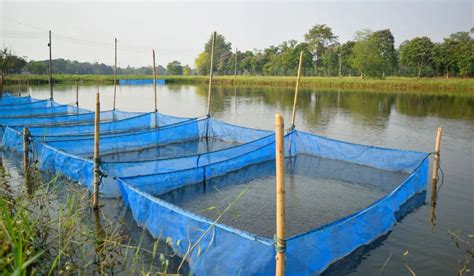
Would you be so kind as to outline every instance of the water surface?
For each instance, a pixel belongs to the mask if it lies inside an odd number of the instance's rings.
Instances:
[[[415,272],[421,275],[456,275],[466,256],[466,248],[458,248],[448,233],[448,229],[459,230],[462,237],[468,239],[468,234],[474,234],[474,119],[474,96],[463,94],[423,93],[321,91],[316,89],[303,89],[299,97],[296,125],[298,129],[337,139],[370,145],[428,152],[433,152],[437,126],[442,126],[444,130],[441,148],[441,166],[444,172],[444,183],[440,189],[436,207],[434,225],[430,219],[433,213],[428,202],[405,216],[390,233],[371,245],[358,251],[330,269],[329,274],[347,274],[366,275],[379,274],[385,262],[390,259],[384,268],[384,275],[409,274],[405,266],[405,260]],[[221,86],[213,89],[211,106],[212,116],[230,123],[251,127],[274,130],[274,113],[281,112],[288,126],[293,102],[293,88],[257,88]],[[207,86],[158,86],[158,107],[160,112],[175,116],[194,117],[206,115]],[[117,95],[117,108],[126,111],[153,111],[153,86],[120,86]],[[93,109],[97,88],[93,86],[81,86],[79,93],[79,107]],[[55,90],[55,100],[62,103],[75,103],[75,86],[57,86]],[[100,86],[102,109],[112,109],[113,86]],[[32,96],[39,98],[49,98],[48,86],[38,86],[28,89]],[[402,256],[405,251],[409,252],[407,257]],[[429,184],[427,199],[431,189]]]
[[[304,233],[355,213],[365,208],[388,193],[403,182],[408,174],[386,171],[350,163],[301,154],[293,158],[286,158],[285,163],[285,211],[287,219],[285,234],[289,237]],[[197,184],[178,189],[159,196],[162,199],[208,218],[212,221],[219,219],[221,223],[271,239],[275,232],[275,182],[275,161],[269,161],[247,167],[241,170]]]

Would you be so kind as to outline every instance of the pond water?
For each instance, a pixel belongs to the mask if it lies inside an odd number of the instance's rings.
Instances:
[[[385,171],[350,163],[301,154],[293,158],[286,158],[285,163],[285,192],[286,202],[285,211],[287,219],[285,230],[287,237],[293,237],[360,211],[388,193],[407,178],[408,174]],[[221,216],[218,222],[268,238],[273,238],[276,223],[275,218],[275,161],[272,160],[247,167],[241,170],[202,183],[181,188],[159,196],[160,198],[183,208],[207,217],[214,221]],[[230,205],[228,212],[222,213]]]
[[[433,151],[437,126],[444,127],[441,149],[441,167],[444,173],[444,180],[439,192],[436,209],[430,208],[430,184],[425,204],[416,208],[402,219],[389,234],[382,237],[372,244],[359,250],[344,260],[334,265],[328,270],[327,274],[352,274],[359,275],[378,274],[382,268],[385,275],[408,274],[405,262],[419,275],[455,275],[465,262],[466,247],[457,247],[448,230],[457,231],[462,238],[474,242],[468,235],[474,234],[474,159],[474,95],[434,93],[406,93],[326,91],[315,89],[302,89],[299,98],[296,125],[298,129],[341,140],[371,145],[429,152]],[[244,126],[272,130],[274,125],[274,113],[281,112],[288,126],[293,102],[293,88],[267,88],[218,86],[213,89],[211,105],[212,116],[227,122]],[[206,115],[207,86],[166,85],[158,87],[158,108],[161,113],[177,116],[192,117]],[[118,86],[117,91],[117,108],[126,111],[153,111],[153,86]],[[94,109],[96,86],[81,86],[79,90],[79,106],[88,109]],[[62,103],[75,103],[75,86],[55,86],[55,100]],[[113,86],[100,86],[102,110],[112,109],[113,100]],[[37,98],[49,98],[48,86],[33,86],[26,92]]]

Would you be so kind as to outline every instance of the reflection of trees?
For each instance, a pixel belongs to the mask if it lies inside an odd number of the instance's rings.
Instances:
[[[451,119],[474,120],[474,96],[448,95],[426,95],[405,93],[398,96],[396,102],[396,108],[399,113],[411,116],[422,117],[434,115],[442,118]]]
[[[390,114],[390,110],[395,100],[395,96],[387,94],[369,92],[365,93],[333,92],[317,92],[313,90],[304,89],[299,93],[298,106],[298,110],[302,114],[304,120],[312,125],[323,123],[325,126],[330,120],[334,113],[327,109],[336,109],[340,108],[349,110],[352,114],[359,115],[353,117],[369,123],[384,126],[387,119]],[[239,87],[213,86],[211,107],[213,112],[219,112],[228,109],[232,102],[228,100],[236,94],[241,98],[250,100],[255,103],[263,103],[270,106],[278,106],[281,111],[291,111],[293,105],[294,97],[293,89],[289,88],[247,87]],[[201,96],[207,97],[208,90],[207,86],[196,86],[196,93]]]
[[[165,88],[170,92],[178,92],[189,91],[190,87],[189,85],[183,85],[170,84],[165,86]]]
[[[359,117],[352,117],[355,119],[359,119],[365,124],[370,124],[378,127],[385,128],[387,122],[390,115],[391,109],[396,99],[396,95],[385,93],[363,92],[345,92],[341,94],[340,107],[349,110],[353,114],[357,115]]]
[[[400,93],[352,91],[319,91],[311,89],[302,89],[299,94],[298,109],[304,120],[311,125],[329,123],[334,117],[337,109],[346,110],[353,120],[362,124],[369,124],[376,127],[384,128],[390,116],[392,107],[396,108],[399,113],[411,116],[438,116],[444,118],[474,120],[474,97],[470,96],[450,95],[438,95],[406,93]],[[229,109],[232,103],[230,99],[236,95],[241,99],[276,107],[283,112],[292,110],[294,92],[293,88],[271,87],[245,87],[219,86],[213,86],[211,107],[213,112],[221,112]],[[196,94],[207,98],[208,86],[195,86]]]

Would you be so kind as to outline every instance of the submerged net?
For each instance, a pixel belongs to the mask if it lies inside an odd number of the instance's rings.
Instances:
[[[285,229],[286,235],[291,237],[308,231],[363,209],[395,188],[408,176],[406,173],[386,171],[342,161],[302,154],[294,157],[290,157],[285,160],[286,205],[285,210],[286,216],[290,218]],[[213,221],[217,219],[227,207],[229,203],[241,193],[240,197],[220,219],[221,223],[272,239],[275,232],[275,175],[275,161],[272,160],[249,166],[240,170],[196,184],[173,190],[158,197],[182,208],[204,216]]]

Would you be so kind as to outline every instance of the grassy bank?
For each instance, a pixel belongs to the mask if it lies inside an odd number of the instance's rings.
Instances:
[[[135,225],[126,212],[110,212],[111,208],[122,208],[119,204],[112,200],[101,200],[102,208],[98,211],[93,211],[90,205],[91,200],[90,193],[82,187],[68,182],[57,176],[52,178],[49,182],[45,182],[42,176],[35,168],[32,172],[31,190],[23,183],[24,179],[12,177],[4,167],[1,151],[0,154],[0,275],[93,275],[97,274],[154,275],[164,275],[176,272],[176,266],[182,262],[172,251],[170,245],[173,241],[166,238],[166,241],[154,240],[142,229]],[[185,275],[189,270],[186,263],[182,271]]]
[[[384,79],[361,79],[357,77],[302,77],[301,82],[301,87],[311,88],[361,90],[394,91],[415,91],[446,92],[474,92],[474,78],[417,78],[395,77],[388,77]],[[272,86],[290,87],[294,86],[295,81],[295,77],[291,77],[251,76],[216,76],[213,83],[225,85]],[[113,84],[113,76],[109,75],[103,75],[99,76],[91,75],[65,75],[59,74],[53,76],[54,82],[58,84],[63,83],[73,83],[79,80],[83,82],[109,84]],[[209,81],[207,76],[159,76],[159,79],[165,79],[167,83],[180,84],[205,84]],[[27,79],[30,84],[44,84],[48,83],[48,77],[44,75],[11,75],[6,78],[7,84],[20,83],[27,83]],[[153,76],[145,75],[118,75],[117,79],[151,79]]]

